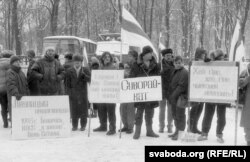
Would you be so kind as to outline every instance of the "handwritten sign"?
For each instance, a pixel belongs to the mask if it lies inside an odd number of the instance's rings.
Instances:
[[[237,96],[238,74],[238,67],[234,65],[235,66],[227,66],[231,64],[231,63],[226,64],[228,63],[222,62],[223,63],[217,62],[213,62],[215,63],[205,63],[198,65],[192,65],[190,68],[190,76],[189,93],[190,101],[202,102],[223,103],[232,103],[236,101],[237,100]]]
[[[71,132],[70,119],[69,100],[68,96],[28,96],[23,98],[19,101],[16,100],[15,97],[12,97],[12,139],[31,139],[46,138],[69,137]]]
[[[160,76],[156,76],[154,77],[143,77],[133,78],[123,79],[121,82],[121,101],[122,103],[131,102],[141,102],[154,101],[158,101],[162,100],[162,91],[161,78]]]
[[[93,70],[92,72],[91,79],[91,83],[89,89],[89,101],[92,103],[119,103],[120,101],[120,82],[124,77],[124,70]]]

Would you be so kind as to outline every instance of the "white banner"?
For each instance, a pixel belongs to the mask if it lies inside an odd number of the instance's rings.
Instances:
[[[12,97],[12,139],[31,139],[46,138],[69,137],[71,132],[70,119],[69,100],[69,96],[25,96],[18,102],[15,97]]]
[[[236,66],[191,66],[190,73],[190,83],[189,87],[190,101],[203,102],[225,103],[234,103],[237,99],[238,74],[238,67]]]
[[[91,76],[91,82],[89,90],[89,99],[90,103],[119,103],[120,101],[120,82],[124,77],[124,70],[93,70]]]
[[[122,104],[123,103],[132,102],[141,102],[154,101],[158,101],[162,100],[162,89],[161,78],[160,76],[157,76],[153,77],[143,77],[133,78],[123,79],[121,82],[121,95],[120,95]]]

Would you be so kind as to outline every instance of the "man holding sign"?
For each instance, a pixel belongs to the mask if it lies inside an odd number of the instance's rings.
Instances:
[[[136,110],[135,123],[136,127],[134,136],[132,137],[135,139],[139,139],[140,136],[142,123],[144,110],[145,110],[145,119],[147,131],[146,135],[150,137],[159,137],[159,135],[155,134],[152,128],[153,118],[154,112],[154,108],[159,106],[158,105],[158,101],[149,102],[139,102],[134,105],[138,109]],[[133,77],[142,77],[155,76],[159,75],[160,71],[160,68],[156,62],[155,58],[153,56],[153,51],[151,47],[149,46],[144,46],[142,54],[141,52],[140,59],[142,60],[142,64],[136,65],[133,66],[131,70],[130,76]],[[140,99],[146,95],[142,96],[141,94]]]

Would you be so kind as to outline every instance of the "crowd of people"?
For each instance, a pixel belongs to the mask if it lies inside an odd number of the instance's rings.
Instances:
[[[177,101],[180,96],[187,96],[188,92],[189,71],[184,67],[184,62],[182,57],[174,54],[172,49],[168,48],[161,51],[162,59],[160,63],[155,60],[153,49],[149,46],[145,46],[140,54],[135,51],[128,51],[128,62],[117,64],[118,60],[108,52],[104,52],[100,58],[92,57],[88,67],[82,67],[83,56],[77,54],[69,53],[65,54],[65,62],[62,66],[56,58],[55,50],[51,48],[46,50],[43,58],[35,60],[35,52],[32,50],[27,51],[29,63],[27,77],[23,72],[20,65],[20,58],[16,56],[11,52],[3,52],[0,56],[0,101],[2,110],[1,113],[3,121],[3,128],[9,128],[8,117],[8,112],[11,118],[11,97],[14,96],[17,100],[21,100],[23,96],[64,95],[69,95],[70,103],[70,111],[72,127],[72,131],[78,130],[78,124],[80,119],[80,130],[84,131],[87,123],[88,111],[90,107],[87,96],[87,84],[91,82],[91,70],[113,70],[124,69],[124,78],[161,76],[162,80],[162,100],[158,101],[127,103],[120,104],[120,114],[123,126],[119,131],[129,134],[134,133],[133,139],[139,139],[141,134],[141,128],[143,121],[143,115],[145,111],[146,136],[156,138],[160,136],[153,131],[153,120],[155,108],[159,107],[159,133],[164,133],[166,127],[168,133],[173,133],[168,136],[173,140],[178,140],[180,131],[185,131],[187,124],[190,132],[200,134],[197,141],[207,140],[215,110],[217,113],[217,122],[216,135],[219,143],[224,143],[223,133],[226,123],[226,110],[230,105],[226,104],[208,103],[198,103],[192,104],[189,119],[186,119],[185,109],[178,106]],[[112,135],[116,133],[116,103],[93,103],[93,116],[99,118],[100,126],[92,131],[97,132],[107,132],[106,135]],[[244,128],[246,135],[246,139],[248,146],[250,143],[250,125],[248,117],[250,112],[249,110],[250,100],[249,101],[250,91],[249,85],[250,79],[249,73],[250,65],[249,65],[240,81],[240,87],[247,87],[247,92],[246,99],[241,120],[241,124]],[[207,51],[201,48],[197,48],[195,52],[195,61],[202,61],[206,62],[215,61],[221,61],[225,59],[225,55],[222,50],[215,50],[209,56]],[[201,131],[197,127],[203,108],[204,112]],[[167,116],[167,126],[165,126],[165,116]]]

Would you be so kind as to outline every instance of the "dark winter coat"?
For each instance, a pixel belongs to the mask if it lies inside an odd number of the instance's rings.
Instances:
[[[29,91],[27,81],[25,75],[22,71],[20,67],[11,66],[11,67],[7,72],[7,89],[8,101],[11,101],[11,96],[25,96],[29,95]],[[8,105],[10,111],[11,109],[11,102],[8,102]]]
[[[8,70],[10,67],[10,58],[0,58],[0,94],[5,94],[7,93],[7,89],[6,85],[7,75],[6,75]]]
[[[172,78],[170,85],[170,96],[169,100],[171,104],[176,104],[177,100],[180,95],[187,95],[188,89],[188,71],[183,67],[179,69],[175,69],[172,74],[171,78]]]
[[[169,99],[169,91],[171,79],[172,74],[174,70],[174,66],[173,62],[166,61],[165,59],[162,59],[162,69],[161,73],[162,81],[162,93],[163,99]]]
[[[60,83],[64,78],[64,73],[65,73],[63,68],[59,62],[55,60],[51,61],[49,61],[45,58],[43,58],[34,63],[34,64],[31,69],[32,69],[32,74],[39,82],[39,90],[41,95],[52,95],[59,94],[61,87],[61,83]]]
[[[131,78],[138,77],[156,76],[158,76],[160,75],[160,67],[156,62],[154,59],[150,62],[150,65],[148,69],[143,63],[141,64],[134,63],[131,69],[129,77]],[[155,108],[159,106],[159,102],[157,101],[151,101],[149,102],[139,102],[135,103],[135,107],[140,108],[150,107],[151,108]]]
[[[30,91],[30,95],[38,95],[40,94],[38,85],[38,81],[34,76],[33,74],[32,76],[32,71],[31,69],[35,62],[35,60],[31,60],[29,63],[27,74],[27,79],[29,91]]]
[[[90,73],[89,69],[85,68],[86,67],[81,67],[78,78],[77,75],[76,68],[72,67],[68,69],[67,69],[65,78],[66,82],[67,92],[70,98],[71,117],[74,118],[80,118],[83,113],[84,113],[84,109],[88,109],[88,97],[87,86],[87,82],[90,82]]]
[[[240,86],[241,88],[246,87],[247,87],[245,99],[245,104],[243,108],[241,117],[240,126],[245,127],[243,128],[248,128],[249,130],[250,126],[250,118],[249,120],[250,114],[250,77],[248,73],[247,74],[247,70],[245,70],[241,73],[240,78],[243,78],[245,79],[242,79],[242,82],[240,82]],[[239,80],[241,81],[241,79]]]

